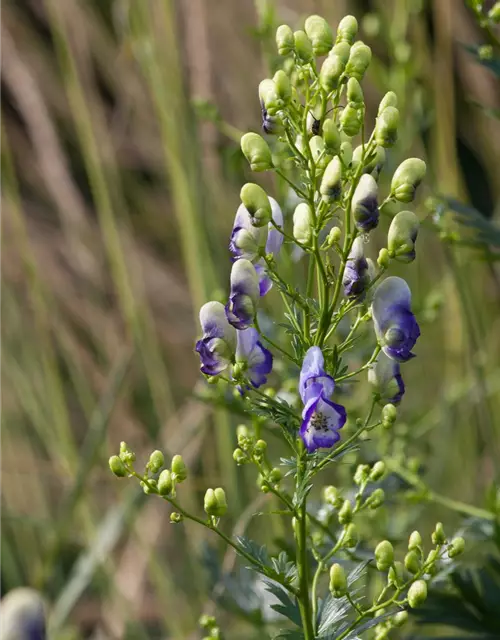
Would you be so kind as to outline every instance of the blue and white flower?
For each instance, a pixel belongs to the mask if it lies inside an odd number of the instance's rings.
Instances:
[[[411,292],[406,282],[401,278],[392,276],[384,280],[375,291],[371,307],[376,335],[384,353],[390,358],[399,362],[405,362],[415,356],[411,351],[420,335],[420,329],[411,309]]]
[[[202,373],[211,376],[215,376],[221,373],[230,365],[234,358],[237,343],[236,330],[229,323],[227,319],[224,306],[220,302],[212,301],[202,306],[199,316],[203,334],[202,338],[197,341],[195,349],[200,355]]]
[[[368,262],[364,255],[364,242],[361,237],[357,237],[354,241],[346,263],[343,279],[344,293],[346,297],[357,298],[361,301],[364,297],[365,290],[369,280],[369,267]]]
[[[266,383],[267,377],[272,370],[273,360],[272,355],[269,350],[264,347],[259,339],[260,336],[255,328],[249,328],[237,332],[236,363],[239,369],[251,383],[256,388]]]
[[[373,366],[368,371],[368,381],[379,395],[381,400],[384,404],[389,403],[397,405],[400,402],[405,392],[405,385],[400,370],[400,363],[388,357],[385,353],[381,352]]]
[[[230,295],[229,300],[226,306],[226,315],[229,323],[238,329],[246,329],[252,325],[255,317],[258,300],[260,296],[259,285],[259,279],[254,266],[249,260],[243,259],[238,259],[232,266],[230,281]]]
[[[299,391],[304,407],[302,414],[303,421],[300,430],[300,435],[308,452],[312,453],[319,448],[331,448],[340,438],[339,431],[346,422],[346,411],[344,407],[331,401],[330,397],[335,389],[335,383],[332,377],[327,374],[324,369],[324,358],[320,348],[315,345],[307,351],[300,374]]]
[[[360,179],[354,193],[351,205],[356,226],[360,231],[367,232],[373,229],[378,225],[379,217],[378,200],[377,202],[378,192],[378,186],[374,178],[371,174],[363,174]]]

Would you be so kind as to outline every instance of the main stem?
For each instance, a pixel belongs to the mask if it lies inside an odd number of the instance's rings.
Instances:
[[[309,591],[309,578],[307,550],[307,510],[306,506],[307,500],[305,496],[298,510],[298,521],[294,528],[297,552],[296,559],[299,583],[299,593],[297,599],[301,617],[304,635],[304,640],[314,640],[315,635],[313,621]],[[297,457],[298,466],[297,483],[298,487],[304,471],[304,462],[300,452]]]

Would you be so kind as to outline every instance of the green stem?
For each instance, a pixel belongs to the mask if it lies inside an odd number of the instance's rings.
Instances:
[[[336,378],[337,383],[353,377],[366,370],[371,367],[371,366],[375,361],[381,350],[380,344],[379,346],[378,343],[369,361],[364,365],[357,370],[340,377]]]

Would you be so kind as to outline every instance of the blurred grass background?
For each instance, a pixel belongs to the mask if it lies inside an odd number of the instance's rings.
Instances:
[[[244,511],[252,486],[246,488],[231,458],[238,418],[198,401],[194,393],[201,384],[193,345],[198,329],[195,318],[202,303],[224,289],[229,266],[227,241],[242,182],[250,176],[239,150],[239,132],[261,127],[256,85],[276,62],[273,31],[282,21],[297,27],[304,16],[317,11],[334,26],[345,13],[356,14],[362,26],[360,37],[373,48],[374,60],[364,87],[370,119],[383,93],[390,88],[398,94],[402,119],[399,145],[390,158],[386,179],[408,154],[426,158],[429,170],[418,215],[425,218],[424,196],[445,194],[469,203],[492,220],[499,219],[500,124],[475,102],[494,110],[500,107],[499,81],[467,53],[462,45],[488,42],[462,0],[281,1],[251,0],[4,0],[2,15],[2,281],[2,594],[21,584],[40,588],[51,604],[53,638],[193,637],[197,618],[208,602],[208,577],[200,562],[205,534],[189,525],[169,527],[166,505],[143,497],[131,483],[119,482],[107,470],[107,459],[125,439],[144,459],[153,448],[183,454],[195,473],[183,490],[184,502],[196,509],[205,486],[228,486],[234,525],[241,530],[264,496]],[[500,275],[497,265],[481,261],[477,253],[443,246],[432,229],[423,231],[416,263],[406,273],[426,321],[416,360],[407,367],[404,417],[424,463],[429,484],[445,495],[481,505],[487,487],[497,478],[500,456]],[[431,506],[418,512],[419,519],[453,516]],[[267,184],[272,193],[281,197],[284,185]]]

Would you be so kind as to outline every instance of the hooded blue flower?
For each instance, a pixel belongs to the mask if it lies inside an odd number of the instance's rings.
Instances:
[[[257,303],[260,295],[259,288],[259,280],[254,265],[249,261],[245,259],[239,259],[232,266],[230,281],[230,295],[229,300],[225,308],[227,318],[230,324],[239,329],[245,329],[249,327],[253,324],[256,312]]]
[[[383,351],[388,357],[399,362],[404,362],[415,356],[410,352],[420,334],[419,326],[411,310],[411,292],[407,284],[403,279],[394,276],[386,279],[378,286],[373,296],[372,309],[372,315],[376,334]]]
[[[401,400],[405,392],[405,385],[400,372],[400,364],[381,352],[373,366],[368,371],[368,381],[375,389],[384,403],[398,404]]]
[[[267,375],[271,372],[273,361],[272,354],[263,346],[259,340],[259,334],[255,328],[249,328],[237,332],[236,363],[243,365],[244,371],[246,376],[254,387],[258,387],[267,382]]]
[[[214,301],[206,303],[201,309],[199,316],[201,325],[203,332],[203,337],[197,341],[195,349],[200,355],[202,373],[210,376],[214,376],[219,374],[227,368],[233,359],[236,347],[236,330],[228,323],[224,306],[219,302]]]
[[[353,195],[351,206],[356,226],[360,231],[367,232],[373,229],[378,225],[379,217],[379,212],[377,199],[378,193],[378,186],[374,178],[371,174],[364,174],[361,177]]]
[[[329,399],[335,388],[335,383],[332,377],[327,374],[324,369],[324,358],[320,348],[315,345],[307,351],[300,374],[299,391],[304,407],[302,414],[303,421],[300,430],[300,435],[308,452],[312,453],[319,448],[331,448],[340,438],[339,431],[346,422],[346,411],[344,407],[333,402]]]
[[[365,289],[369,281],[369,266],[367,260],[364,255],[364,243],[362,237],[357,237],[354,241],[346,263],[343,279],[344,293],[346,297],[357,298],[361,300],[364,296]]]

